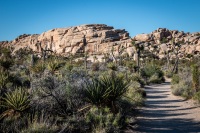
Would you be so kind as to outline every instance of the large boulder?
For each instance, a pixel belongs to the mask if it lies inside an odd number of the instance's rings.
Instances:
[[[151,36],[148,34],[139,34],[135,36],[134,39],[138,41],[150,41],[151,40]]]

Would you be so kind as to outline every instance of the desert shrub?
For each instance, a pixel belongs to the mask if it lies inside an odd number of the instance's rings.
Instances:
[[[10,80],[10,78],[9,73],[5,72],[4,71],[0,69],[0,89],[1,93],[4,92],[7,84]]]
[[[36,74],[43,73],[46,67],[44,63],[43,62],[39,62],[34,65],[30,67],[30,69],[32,72]]]
[[[92,107],[89,111],[87,115],[86,116],[86,121],[92,128],[92,132],[99,132],[103,133],[112,132],[120,132],[120,129],[124,127],[124,126],[128,124],[128,118],[124,118],[124,116],[123,115],[119,113],[115,114],[112,113],[109,108],[106,107],[102,108]]]
[[[137,66],[135,62],[129,62],[131,61],[127,62],[126,61],[126,65],[130,71],[130,72],[134,72],[132,71],[136,72],[137,70]]]
[[[49,60],[47,64],[47,68],[52,74],[56,71],[61,67],[63,66],[63,64],[60,60],[54,59],[50,59],[52,60]]]
[[[157,84],[164,82],[164,78],[163,77],[159,77],[158,73],[153,74],[149,79],[149,82],[152,83],[159,83]]]
[[[28,124],[26,128],[21,129],[21,131],[19,132],[24,133],[54,133],[59,131],[59,128],[57,124],[56,125],[57,120],[56,122],[55,118],[49,116],[44,114],[42,114],[38,116],[38,115],[33,116],[32,122],[31,120],[28,120]]]
[[[19,119],[7,118],[0,122],[0,132],[3,133],[21,133],[21,130],[24,128],[26,128],[28,123],[27,116],[22,116],[24,117],[17,118]]]
[[[178,84],[180,79],[179,80],[179,75],[177,74],[173,74],[171,83],[174,84]]]
[[[91,69],[93,70],[91,71],[98,71],[100,67],[100,66],[99,62],[94,62],[96,63],[92,63]]]
[[[68,71],[72,71],[72,70],[74,66],[71,64],[67,63],[65,66],[65,67]]]
[[[118,69],[116,64],[114,62],[110,62],[107,64],[107,68],[108,68],[114,71],[118,71],[116,70]]]
[[[125,100],[128,100],[131,104],[132,102],[132,107],[140,106],[144,104],[144,99],[146,96],[146,92],[142,89],[140,87],[140,83],[136,82],[138,81],[133,81],[129,87],[129,88],[125,95],[127,99]]]
[[[165,76],[168,78],[172,78],[173,74],[171,71],[165,71]]]
[[[1,59],[0,62],[0,66],[5,70],[6,70],[10,69],[13,64],[14,64],[13,60],[9,58],[10,59]]]
[[[4,110],[6,110],[0,115],[0,119],[2,119],[8,117],[13,117],[17,118],[22,116],[30,107],[30,98],[29,94],[24,90],[26,89],[18,88],[13,91],[14,92],[9,92],[5,94],[5,97],[2,97],[1,100],[0,107]]]
[[[99,107],[103,106],[107,106],[111,108],[115,111],[116,105],[115,106],[116,101],[122,97],[126,92],[128,89],[129,83],[124,81],[123,79],[118,77],[119,76],[114,75],[110,75],[108,76],[104,76],[99,79],[92,79],[92,81],[90,82],[86,82],[86,85],[84,91],[85,92],[84,94],[86,98],[87,101],[93,105],[95,105]]]
[[[200,75],[199,77],[200,73],[198,65],[192,65],[192,77],[193,91],[195,92],[199,91],[199,90],[200,82],[199,84],[200,80]]]
[[[191,89],[192,85],[190,81],[186,80],[188,81],[184,80],[180,80],[178,84],[173,84],[172,87],[172,93],[177,96],[182,96],[188,99],[189,98],[191,98],[192,94],[192,90]]]
[[[193,97],[193,99],[197,101],[199,104],[200,102],[200,91],[196,93],[195,93]]]
[[[164,73],[163,72],[158,66],[151,64],[147,65],[145,67],[141,69],[141,73],[140,71],[142,77],[149,79],[148,81],[154,83],[160,83],[165,81],[164,77]]]
[[[82,93],[78,81],[78,77],[76,81],[76,84],[72,82],[74,81],[72,79],[71,82],[68,82],[64,77],[61,79],[60,79],[56,77],[48,76],[49,77],[44,77],[40,79],[35,80],[33,83],[33,94],[32,104],[33,108],[41,109],[45,110],[48,114],[55,114],[63,117],[64,116],[68,116],[73,114],[74,113],[82,106],[83,102],[82,97]]]
[[[133,81],[138,81],[136,82],[140,83],[141,87],[144,87],[145,83],[144,79],[137,73],[135,73],[131,75],[130,79]]]
[[[175,95],[182,96],[188,99],[189,98],[191,98],[193,94],[192,93],[192,78],[191,71],[190,67],[186,66],[184,68],[183,66],[181,70],[178,74],[174,74],[172,78],[172,93]]]

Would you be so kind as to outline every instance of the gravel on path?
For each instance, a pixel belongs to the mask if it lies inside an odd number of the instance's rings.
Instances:
[[[146,132],[159,133],[166,132],[177,133],[182,132],[180,133],[195,132],[200,132],[200,107],[191,100],[185,100],[181,97],[174,96],[171,92],[170,86],[170,81],[161,84],[146,86],[145,89],[147,93],[147,97],[146,99],[145,106],[139,110],[139,115],[137,118],[138,122],[136,127],[133,132]]]

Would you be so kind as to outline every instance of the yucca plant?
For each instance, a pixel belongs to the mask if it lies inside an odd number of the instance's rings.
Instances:
[[[12,117],[16,118],[20,117],[23,113],[29,109],[30,99],[29,95],[25,90],[21,88],[18,88],[13,91],[14,92],[9,92],[5,94],[5,97],[2,97],[0,102],[0,106],[3,110],[4,109],[6,110],[0,115],[0,119],[7,117]]]
[[[93,79],[92,82],[87,82],[86,84],[85,95],[87,102],[92,103],[90,104],[95,105],[98,107],[106,106],[110,107],[113,111],[116,111],[116,105],[115,105],[117,100],[118,100],[125,94],[128,89],[129,83],[124,81],[123,78],[120,78],[115,75],[112,74],[108,76],[104,76],[99,79]]]
[[[109,94],[107,96],[107,100],[108,104],[114,104],[112,103],[116,101],[123,96],[123,94],[125,94],[128,89],[129,84],[128,82],[123,80],[123,78],[121,78],[115,75],[111,75],[107,76],[103,76],[101,79],[100,77],[100,81],[102,84],[106,89],[106,90]]]
[[[53,73],[58,70],[61,66],[61,62],[60,62],[57,60],[51,60],[47,63],[47,67],[50,72]]]
[[[30,68],[31,71],[35,73],[40,73],[44,72],[45,68],[45,64],[40,62],[36,64],[31,67]]]
[[[2,66],[4,70],[8,71],[13,64],[13,60],[9,59],[3,59],[1,60],[0,61],[1,68]]]
[[[113,62],[111,62],[107,64],[107,68],[108,68],[114,71],[117,71],[117,65]]]
[[[106,100],[107,96],[108,95],[109,95],[108,89],[106,89],[106,87],[97,79],[92,79],[92,81],[90,82],[86,82],[86,86],[85,93],[86,101],[92,104],[97,106],[101,106],[105,105]]]

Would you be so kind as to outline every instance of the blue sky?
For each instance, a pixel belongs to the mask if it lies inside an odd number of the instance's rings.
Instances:
[[[0,0],[0,41],[7,40],[11,40],[24,33],[31,34],[40,34],[45,31],[55,28],[75,26],[83,24],[106,24],[112,26],[117,29],[125,29],[129,32],[131,37],[141,33],[149,33],[156,29],[160,27],[164,27],[173,30],[177,29],[178,30],[188,32],[195,32],[200,31],[200,0]]]

